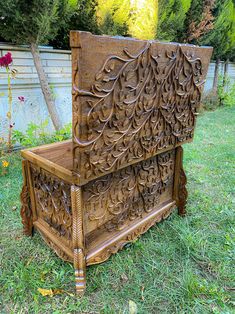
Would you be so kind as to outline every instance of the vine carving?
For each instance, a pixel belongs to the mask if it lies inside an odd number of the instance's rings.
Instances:
[[[184,142],[192,139],[195,122],[195,113],[200,102],[202,86],[204,82],[201,59],[193,54],[193,50],[186,51],[181,45],[171,45],[158,51],[157,43],[148,42],[141,50],[134,54],[124,48],[122,56],[114,55],[108,57],[95,77],[95,82],[91,83],[90,90],[79,89],[77,75],[78,67],[74,68],[74,92],[73,113],[74,169],[81,170],[81,174],[87,180],[91,179],[121,168],[152,156],[161,151],[180,145]]]
[[[70,184],[65,182],[62,180],[42,169],[37,168],[33,166],[31,168],[33,185],[35,194],[37,210],[38,217],[45,221],[48,225],[56,231],[58,235],[65,238],[68,241],[72,243],[72,212],[70,190]]]
[[[147,222],[141,226],[137,228],[132,232],[127,235],[115,243],[107,247],[106,247],[100,252],[96,255],[92,257],[87,260],[87,265],[97,264],[106,261],[111,255],[116,253],[120,250],[128,243],[132,242],[137,239],[137,238],[143,234],[156,223],[161,221],[162,220],[167,218],[171,213],[174,208],[174,206],[172,206],[169,208],[160,215],[158,215],[153,219]]]
[[[171,194],[173,183],[173,178],[175,158],[175,151],[171,150],[160,154],[141,162],[136,165],[132,165],[92,181],[84,186],[84,198],[85,214],[89,223],[95,223],[94,228],[102,227],[111,232],[115,230],[120,230],[124,227],[126,222],[134,220],[153,210],[159,204],[164,192],[168,192],[171,198]]]

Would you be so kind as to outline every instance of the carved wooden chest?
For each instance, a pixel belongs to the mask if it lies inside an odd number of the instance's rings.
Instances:
[[[22,206],[21,213],[25,235],[31,235],[34,227],[42,234],[46,243],[63,259],[74,263],[77,293],[82,294],[85,288],[85,269],[87,265],[103,262],[129,242],[148,230],[151,226],[168,216],[174,207],[178,207],[179,213],[184,216],[187,195],[185,175],[182,164],[182,144],[192,141],[198,107],[212,51],[212,48],[151,41],[144,41],[127,38],[117,38],[93,35],[85,32],[71,31],[73,98],[73,135],[72,140],[22,151],[24,183],[21,195]]]

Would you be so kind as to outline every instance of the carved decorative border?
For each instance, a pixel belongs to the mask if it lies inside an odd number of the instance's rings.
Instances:
[[[73,262],[72,258],[68,255],[60,248],[54,243],[55,242],[51,240],[39,229],[37,229],[41,235],[43,239],[46,243],[57,255],[59,257],[63,260],[67,262],[71,262],[71,263]]]
[[[88,252],[87,261],[87,265],[99,264],[107,260],[111,255],[116,253],[123,248],[126,244],[134,241],[143,234],[150,228],[155,224],[168,217],[172,212],[175,207],[175,204],[169,207],[158,215],[158,214],[132,231],[119,240],[113,244],[109,246],[105,246],[104,249],[103,249],[93,256],[91,254],[90,258]]]
[[[113,244],[105,246],[98,254],[93,256],[89,257],[89,251],[86,257],[86,261],[84,261],[84,251],[80,249],[75,249],[74,260],[68,255],[50,239],[38,228],[37,228],[40,233],[47,244],[57,255],[65,261],[76,264],[75,271],[76,283],[82,283],[77,286],[78,290],[78,294],[81,295],[84,293],[85,285],[85,264],[87,266],[104,262],[112,255],[116,253],[120,250],[127,244],[134,241],[147,231],[150,228],[157,223],[167,218],[172,212],[176,206],[172,205],[158,215],[153,218],[135,229]]]

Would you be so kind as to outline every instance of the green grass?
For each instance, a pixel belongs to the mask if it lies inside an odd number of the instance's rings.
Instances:
[[[67,294],[45,297],[38,293],[37,288],[55,288],[74,293],[74,277],[72,264],[65,263],[54,255],[37,234],[31,239],[22,236],[19,195],[22,182],[20,158],[18,152],[6,157],[11,163],[8,175],[0,178],[0,230],[1,234],[0,251],[0,313],[128,313],[128,302],[132,299],[137,305],[139,313],[235,313],[235,301],[232,297],[235,285],[234,223],[235,151],[235,110],[231,108],[223,108],[213,112],[208,112],[198,118],[194,142],[185,146],[184,155],[185,167],[188,179],[189,196],[187,209],[188,215],[182,219],[175,213],[167,220],[153,227],[136,242],[128,246],[103,264],[89,267],[87,271],[87,289],[83,300]],[[17,210],[12,210],[12,206],[17,206]]]

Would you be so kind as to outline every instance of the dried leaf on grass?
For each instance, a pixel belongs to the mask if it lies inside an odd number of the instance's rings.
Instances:
[[[46,289],[38,288],[38,292],[43,296],[49,296],[51,297],[58,294],[62,294],[65,293],[71,296],[73,296],[75,295],[64,290],[58,289]]]

